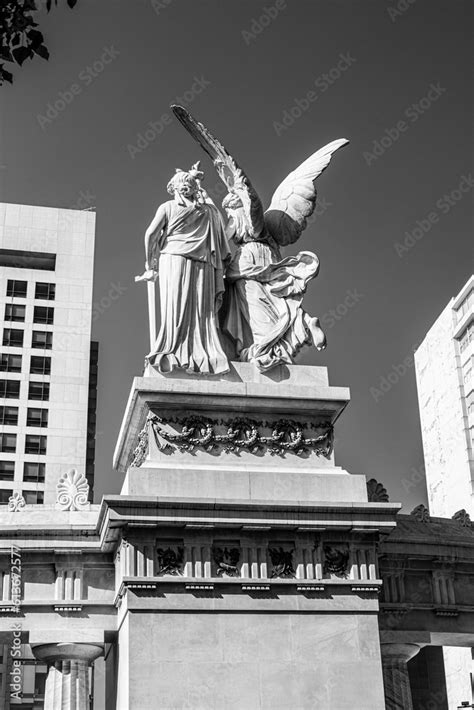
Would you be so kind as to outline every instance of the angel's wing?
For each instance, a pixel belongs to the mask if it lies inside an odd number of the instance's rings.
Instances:
[[[266,228],[277,243],[282,246],[294,243],[300,236],[306,226],[307,220],[315,210],[317,192],[315,186],[315,181],[328,165],[334,152],[349,142],[345,139],[338,139],[328,144],[313,154],[285,178],[276,190],[272,198],[271,203],[264,216]]]
[[[228,191],[237,195],[241,200],[247,224],[248,233],[250,237],[257,238],[264,229],[263,207],[259,197],[247,176],[224,147],[207,129],[204,125],[193,118],[189,112],[179,105],[172,105],[171,108],[174,114],[190,134],[201,146],[212,160],[219,176],[227,187]]]

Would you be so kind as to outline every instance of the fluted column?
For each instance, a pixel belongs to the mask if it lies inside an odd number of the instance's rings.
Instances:
[[[48,664],[48,675],[46,680],[44,710],[89,710],[89,665],[104,652],[102,646],[94,644],[57,643],[34,646],[32,650],[36,658]]]
[[[409,660],[415,656],[420,650],[420,646],[416,644],[406,643],[382,643],[381,648],[382,654],[383,672],[385,695],[385,706],[386,710],[413,710],[412,698],[407,664]]]

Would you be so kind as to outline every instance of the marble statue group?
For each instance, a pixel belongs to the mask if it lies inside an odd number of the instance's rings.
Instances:
[[[262,373],[282,364],[291,364],[303,345],[313,345],[320,350],[326,348],[326,340],[318,319],[307,314],[302,304],[307,285],[319,272],[319,260],[313,252],[303,251],[294,256],[281,257],[281,248],[296,243],[316,206],[315,181],[328,165],[334,152],[349,142],[345,139],[335,140],[313,154],[285,178],[276,190],[266,211],[247,176],[220,142],[182,107],[172,106],[173,113],[210,157],[227,190],[222,206],[226,220],[202,186],[203,174],[198,163],[186,171],[178,169],[166,187],[172,199],[160,205],[145,235],[145,273],[136,279],[159,284],[161,319],[157,337],[151,325],[152,345],[147,362],[164,374],[177,368],[204,374],[219,374],[229,371],[229,360],[251,361]],[[150,309],[154,319],[154,292],[152,288]],[[231,253],[230,242],[234,242],[235,248]]]

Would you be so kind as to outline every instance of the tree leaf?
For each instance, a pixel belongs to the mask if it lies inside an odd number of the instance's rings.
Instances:
[[[48,60],[49,58],[49,52],[47,48],[43,45],[40,45],[40,46],[34,49],[35,53],[43,58],[43,59]]]
[[[0,83],[7,81],[12,84],[13,75],[9,72],[3,68],[3,64],[0,68]]]
[[[25,60],[33,54],[32,50],[31,50],[23,46],[14,48],[12,52],[15,62],[21,66]]]
[[[8,47],[0,47],[0,59],[2,59],[6,61],[13,61],[13,57],[11,51]]]
[[[43,44],[44,39],[43,35],[40,31],[32,29],[27,33],[27,37],[30,45],[35,52],[38,47]]]

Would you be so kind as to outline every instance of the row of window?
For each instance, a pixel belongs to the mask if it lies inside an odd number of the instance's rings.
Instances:
[[[3,347],[23,347],[24,343],[24,331],[19,329],[4,329],[3,334]],[[37,331],[32,331],[32,338],[31,347],[38,349],[52,349],[53,333],[51,332]]]
[[[26,425],[36,427],[48,427],[48,410],[41,408],[29,408],[27,410]],[[18,407],[10,406],[0,406],[0,425],[7,425],[14,426],[18,425],[18,421],[19,411]]]
[[[474,289],[471,290],[467,295],[459,307],[456,311],[457,318],[458,323],[464,315],[469,312],[474,308]]]
[[[45,479],[45,462],[24,462],[23,467],[23,480],[27,482],[33,482],[42,483]],[[15,471],[15,461],[0,461],[0,480],[13,480]]]
[[[7,285],[7,297],[22,298],[26,298],[27,296],[28,282],[19,280],[8,280]],[[35,283],[35,298],[45,300],[55,300],[55,284],[40,282]]]
[[[51,358],[44,355],[32,355],[30,358],[30,373],[34,375],[51,375]],[[0,372],[21,372],[22,355],[14,355],[11,353],[0,353]]]
[[[50,392],[50,382],[38,382],[30,381],[28,389],[28,400],[48,401]],[[21,380],[10,380],[0,379],[0,398],[18,399],[20,395],[20,390]]]
[[[4,320],[14,322],[25,322],[26,305],[10,304],[5,304]],[[38,306],[34,306],[33,321],[35,323],[52,325],[54,322],[54,307]]]
[[[469,346],[470,342],[474,342],[474,322],[472,321],[463,332],[459,340],[459,346],[461,354]]]
[[[26,504],[42,504],[44,501],[44,495],[43,491],[35,491],[23,490],[22,494],[25,500]],[[7,504],[10,497],[12,496],[13,492],[11,489],[0,489],[0,504]]]
[[[0,372],[21,372],[22,366],[22,355],[8,353],[0,354]],[[30,356],[30,368],[29,372],[32,374],[39,374],[50,375],[51,371],[51,358],[47,356]]]
[[[26,434],[25,439],[25,447],[24,454],[44,455],[46,454],[47,442],[47,437],[43,435],[30,434]],[[4,453],[16,453],[16,447],[17,435],[13,433],[0,433],[0,451]]]

